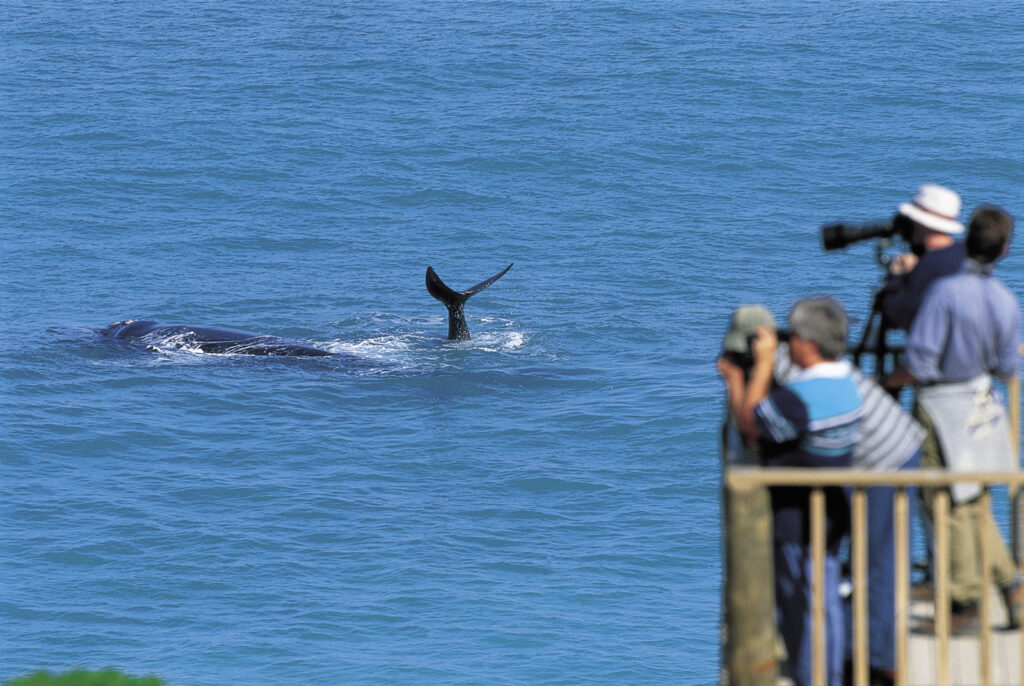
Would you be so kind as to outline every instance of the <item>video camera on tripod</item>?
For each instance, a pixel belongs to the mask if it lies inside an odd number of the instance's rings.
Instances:
[[[889,222],[869,224],[832,223],[821,226],[822,245],[827,252],[843,249],[854,243],[872,239],[879,239],[876,245],[876,261],[885,269],[891,259],[884,250],[891,246],[893,237],[898,235],[910,246],[914,229],[913,221],[898,212]],[[889,346],[887,333],[893,328],[886,319],[881,306],[883,292],[880,288],[873,296],[871,313],[859,342],[852,349],[853,362],[861,367],[861,360],[867,354],[875,359],[870,372],[879,379],[895,369],[897,356],[904,351],[903,345]]]

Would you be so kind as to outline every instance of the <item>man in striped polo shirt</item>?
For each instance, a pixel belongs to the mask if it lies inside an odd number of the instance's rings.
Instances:
[[[868,627],[869,657],[872,684],[891,684],[895,682],[896,653],[895,616],[895,591],[897,579],[895,573],[894,501],[896,489],[890,485],[867,488]],[[924,429],[877,383],[854,367],[852,373],[862,400],[862,413],[858,440],[853,452],[852,467],[859,469],[882,472],[916,468],[920,461]],[[787,344],[782,343],[776,356],[774,379],[780,386],[788,383],[801,371],[789,358]],[[908,492],[912,502],[914,489],[909,487]]]

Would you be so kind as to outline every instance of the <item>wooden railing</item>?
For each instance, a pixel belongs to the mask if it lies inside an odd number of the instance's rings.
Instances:
[[[727,497],[731,494],[755,503],[757,493],[770,486],[805,486],[811,488],[811,541],[813,564],[813,677],[815,686],[825,686],[825,598],[824,583],[825,545],[825,486],[847,486],[853,488],[851,548],[853,587],[853,644],[854,686],[868,686],[867,613],[867,527],[866,488],[872,486],[896,487],[895,508],[896,587],[895,594],[897,684],[907,685],[911,667],[908,660],[910,549],[908,487],[932,486],[943,489],[960,482],[1008,486],[1011,494],[1011,518],[1017,550],[1024,548],[1020,525],[1024,517],[1024,472],[984,473],[953,473],[942,470],[921,470],[884,473],[846,470],[802,469],[766,469],[735,467],[725,473]],[[747,608],[760,612],[747,601],[741,600],[729,608],[730,655],[726,655],[726,670],[732,684],[771,683],[771,657],[765,654],[764,617],[752,619],[743,615]],[[948,520],[950,504],[947,490],[938,490],[934,508],[934,550],[936,665],[937,684],[950,685],[949,670],[950,621]],[[729,569],[726,583],[737,582],[749,584],[742,592],[750,595],[750,579],[764,578],[763,558],[771,552],[758,554],[755,548],[760,545],[770,546],[770,541],[751,539],[726,542],[740,547],[733,556],[762,568],[745,574]],[[991,607],[988,593],[983,593],[980,608],[981,671],[977,684],[991,685]],[[746,639],[739,626],[761,626],[761,652],[735,643]],[[986,563],[989,555],[983,536],[980,547],[984,589],[991,588],[991,571]],[[1020,632],[1020,674],[1024,675],[1024,631]],[[753,660],[753,664],[737,665],[735,660]],[[986,489],[982,507],[990,507]],[[739,589],[727,588],[727,607],[730,594]],[[736,656],[736,650],[748,654]]]
[[[775,686],[778,673],[776,656],[778,639],[774,624],[772,558],[769,486],[803,486],[811,488],[811,537],[813,568],[813,631],[812,676],[814,686],[826,686],[825,633],[825,487],[834,486],[851,487],[851,559],[853,590],[853,686],[869,686],[867,614],[867,522],[866,487],[889,486],[897,488],[894,501],[896,686],[907,686],[913,666],[909,663],[910,576],[909,487],[939,487],[934,501],[934,553],[933,565],[936,650],[935,683],[939,686],[950,686],[950,652],[951,606],[949,591],[949,487],[956,483],[977,483],[986,487],[981,505],[988,512],[991,506],[988,487],[1000,485],[1008,487],[1012,545],[1019,573],[1024,575],[1024,472],[954,473],[942,470],[914,470],[894,472],[847,470],[756,468],[726,465],[724,473],[725,600],[726,638],[723,670],[726,682],[734,686]],[[978,681],[982,686],[991,686],[991,572],[986,537],[981,537],[980,545],[983,591],[980,603],[980,655]],[[1015,454],[1020,456],[1021,382],[1017,376],[1007,384],[1011,441]],[[1017,654],[1019,683],[1024,686],[1024,625]],[[1024,357],[1024,344],[1018,352]]]
[[[733,686],[774,686],[778,675],[777,654],[778,639],[774,624],[772,558],[769,486],[811,486],[811,536],[813,567],[813,686],[826,686],[824,565],[825,561],[825,486],[851,487],[851,561],[853,584],[853,686],[868,686],[867,577],[867,524],[866,487],[889,486],[897,488],[894,502],[896,679],[897,686],[907,686],[912,668],[908,658],[910,547],[908,487],[940,487],[933,504],[936,662],[935,673],[937,686],[949,686],[951,607],[949,592],[949,494],[945,489],[956,483],[979,483],[986,487],[981,507],[991,508],[988,486],[1001,485],[1008,487],[1012,545],[1019,573],[1024,575],[1024,472],[953,473],[941,470],[919,470],[896,472],[807,469],[763,469],[725,465],[723,482],[725,557],[725,648],[723,672],[726,681]],[[985,537],[981,537],[980,548],[983,588],[980,606],[980,654],[978,684],[991,686],[991,574]],[[1021,383],[1017,376],[1007,384],[1011,440],[1015,455],[1020,455]],[[1019,682],[1024,686],[1024,629],[1022,625],[1018,655]],[[1024,357],[1024,343],[1018,352]]]

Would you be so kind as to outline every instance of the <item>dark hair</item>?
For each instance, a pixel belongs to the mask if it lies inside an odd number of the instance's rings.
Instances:
[[[970,221],[968,233],[966,240],[966,252],[969,257],[983,264],[991,264],[998,260],[1002,255],[1011,237],[1014,222],[1012,217],[1002,209],[992,206],[982,206],[975,211]]]

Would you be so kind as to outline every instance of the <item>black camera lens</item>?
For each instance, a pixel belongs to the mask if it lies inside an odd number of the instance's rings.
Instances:
[[[877,237],[892,237],[897,230],[892,221],[884,224],[877,224],[855,225],[839,223],[824,225],[821,229],[823,245],[824,249],[828,251],[844,248],[853,243]]]
[[[779,342],[789,342],[791,331],[787,329],[776,330],[776,336]],[[757,337],[757,334],[751,334],[747,336],[747,342],[748,350],[752,351],[753,345]]]

